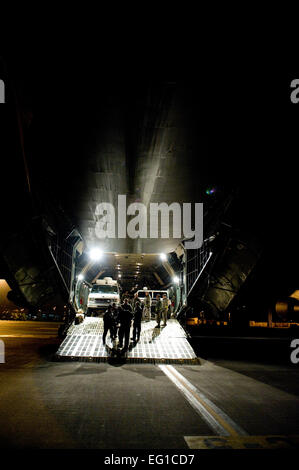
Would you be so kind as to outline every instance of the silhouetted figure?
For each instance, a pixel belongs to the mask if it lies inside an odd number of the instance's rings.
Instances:
[[[133,317],[132,308],[130,304],[129,305],[128,300],[129,299],[125,298],[123,303],[119,309],[119,314],[118,318],[120,323],[119,334],[119,345],[122,349],[123,343],[123,338],[125,337],[124,349],[127,349],[129,345],[130,334],[131,322]]]
[[[108,330],[110,331],[110,335],[111,339],[113,339],[115,330],[115,321],[113,316],[112,307],[113,306],[109,305],[103,316],[104,327],[103,338],[103,343],[104,345],[106,341],[106,337]]]
[[[113,341],[117,336],[118,325],[118,321],[119,311],[116,305],[116,303],[112,303],[112,307],[111,311],[113,322],[112,330],[111,331]]]
[[[133,327],[133,340],[134,342],[138,342],[140,338],[141,330],[141,323],[143,311],[143,309],[141,305],[141,303],[138,299],[135,304],[134,316]]]

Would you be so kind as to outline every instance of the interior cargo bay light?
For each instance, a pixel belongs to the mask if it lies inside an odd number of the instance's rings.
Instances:
[[[94,248],[90,250],[89,255],[90,259],[94,261],[100,260],[102,257],[103,253],[100,249],[96,248]]]

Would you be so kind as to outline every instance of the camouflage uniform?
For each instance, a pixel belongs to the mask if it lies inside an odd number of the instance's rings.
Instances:
[[[164,324],[165,327],[167,323],[167,318],[169,303],[169,301],[167,297],[163,297],[162,300],[162,309],[161,314]]]
[[[158,299],[155,307],[156,317],[157,324],[158,328],[160,326],[161,316],[162,307],[162,303],[161,299]]]
[[[144,301],[143,316],[143,320],[145,321],[147,317],[149,322],[151,319],[151,299],[150,295],[146,296],[145,295]]]

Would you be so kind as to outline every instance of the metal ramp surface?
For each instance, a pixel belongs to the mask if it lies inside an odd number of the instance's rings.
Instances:
[[[55,356],[55,360],[74,360],[104,362],[112,358],[124,358],[127,362],[152,363],[179,363],[198,364],[199,361],[187,339],[187,335],[177,320],[173,319],[167,321],[167,327],[155,328],[156,321],[142,322],[140,341],[136,344],[131,342],[128,350],[124,354],[117,347],[117,340],[112,342],[108,333],[106,339],[106,345],[103,345],[102,339],[103,331],[103,318],[86,317],[82,323],[78,325],[72,325],[69,329],[66,337],[60,346]],[[130,339],[132,334],[132,327],[131,332]]]

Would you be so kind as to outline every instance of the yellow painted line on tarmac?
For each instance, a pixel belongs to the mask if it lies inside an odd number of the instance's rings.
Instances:
[[[262,436],[186,436],[184,438],[187,444],[190,449],[210,450],[221,449],[290,449],[299,448],[299,435],[293,435],[287,436],[279,435],[266,435]]]
[[[185,384],[185,386],[189,391],[195,398],[196,400],[200,402],[215,419],[221,424],[223,428],[227,430],[230,435],[234,436],[238,436],[238,433],[218,414],[199,397],[197,393],[196,393],[192,390]],[[181,380],[178,378],[177,376],[178,380]]]
[[[163,371],[177,386],[182,392],[193,407],[198,411],[213,430],[217,434],[221,436],[232,436],[237,437],[241,435],[248,435],[245,431],[235,423],[221,410],[209,400],[200,392],[172,366],[165,365],[159,366]]]
[[[55,329],[59,329],[56,327],[57,328],[52,327],[54,328],[48,327],[37,327],[34,329],[39,331],[40,330],[51,331]]]
[[[0,335],[0,338],[28,338],[43,339],[52,338],[57,336],[57,334],[54,334],[54,333],[50,335],[28,335],[24,334],[12,335]]]
[[[211,449],[268,449],[299,449],[299,435],[269,435],[255,436],[249,435],[237,424],[219,408],[205,396],[190,382],[172,366],[165,365],[159,366],[164,372],[177,386],[182,392],[190,403],[210,426],[216,435],[202,436],[184,436],[185,441],[190,449],[208,450]]]

